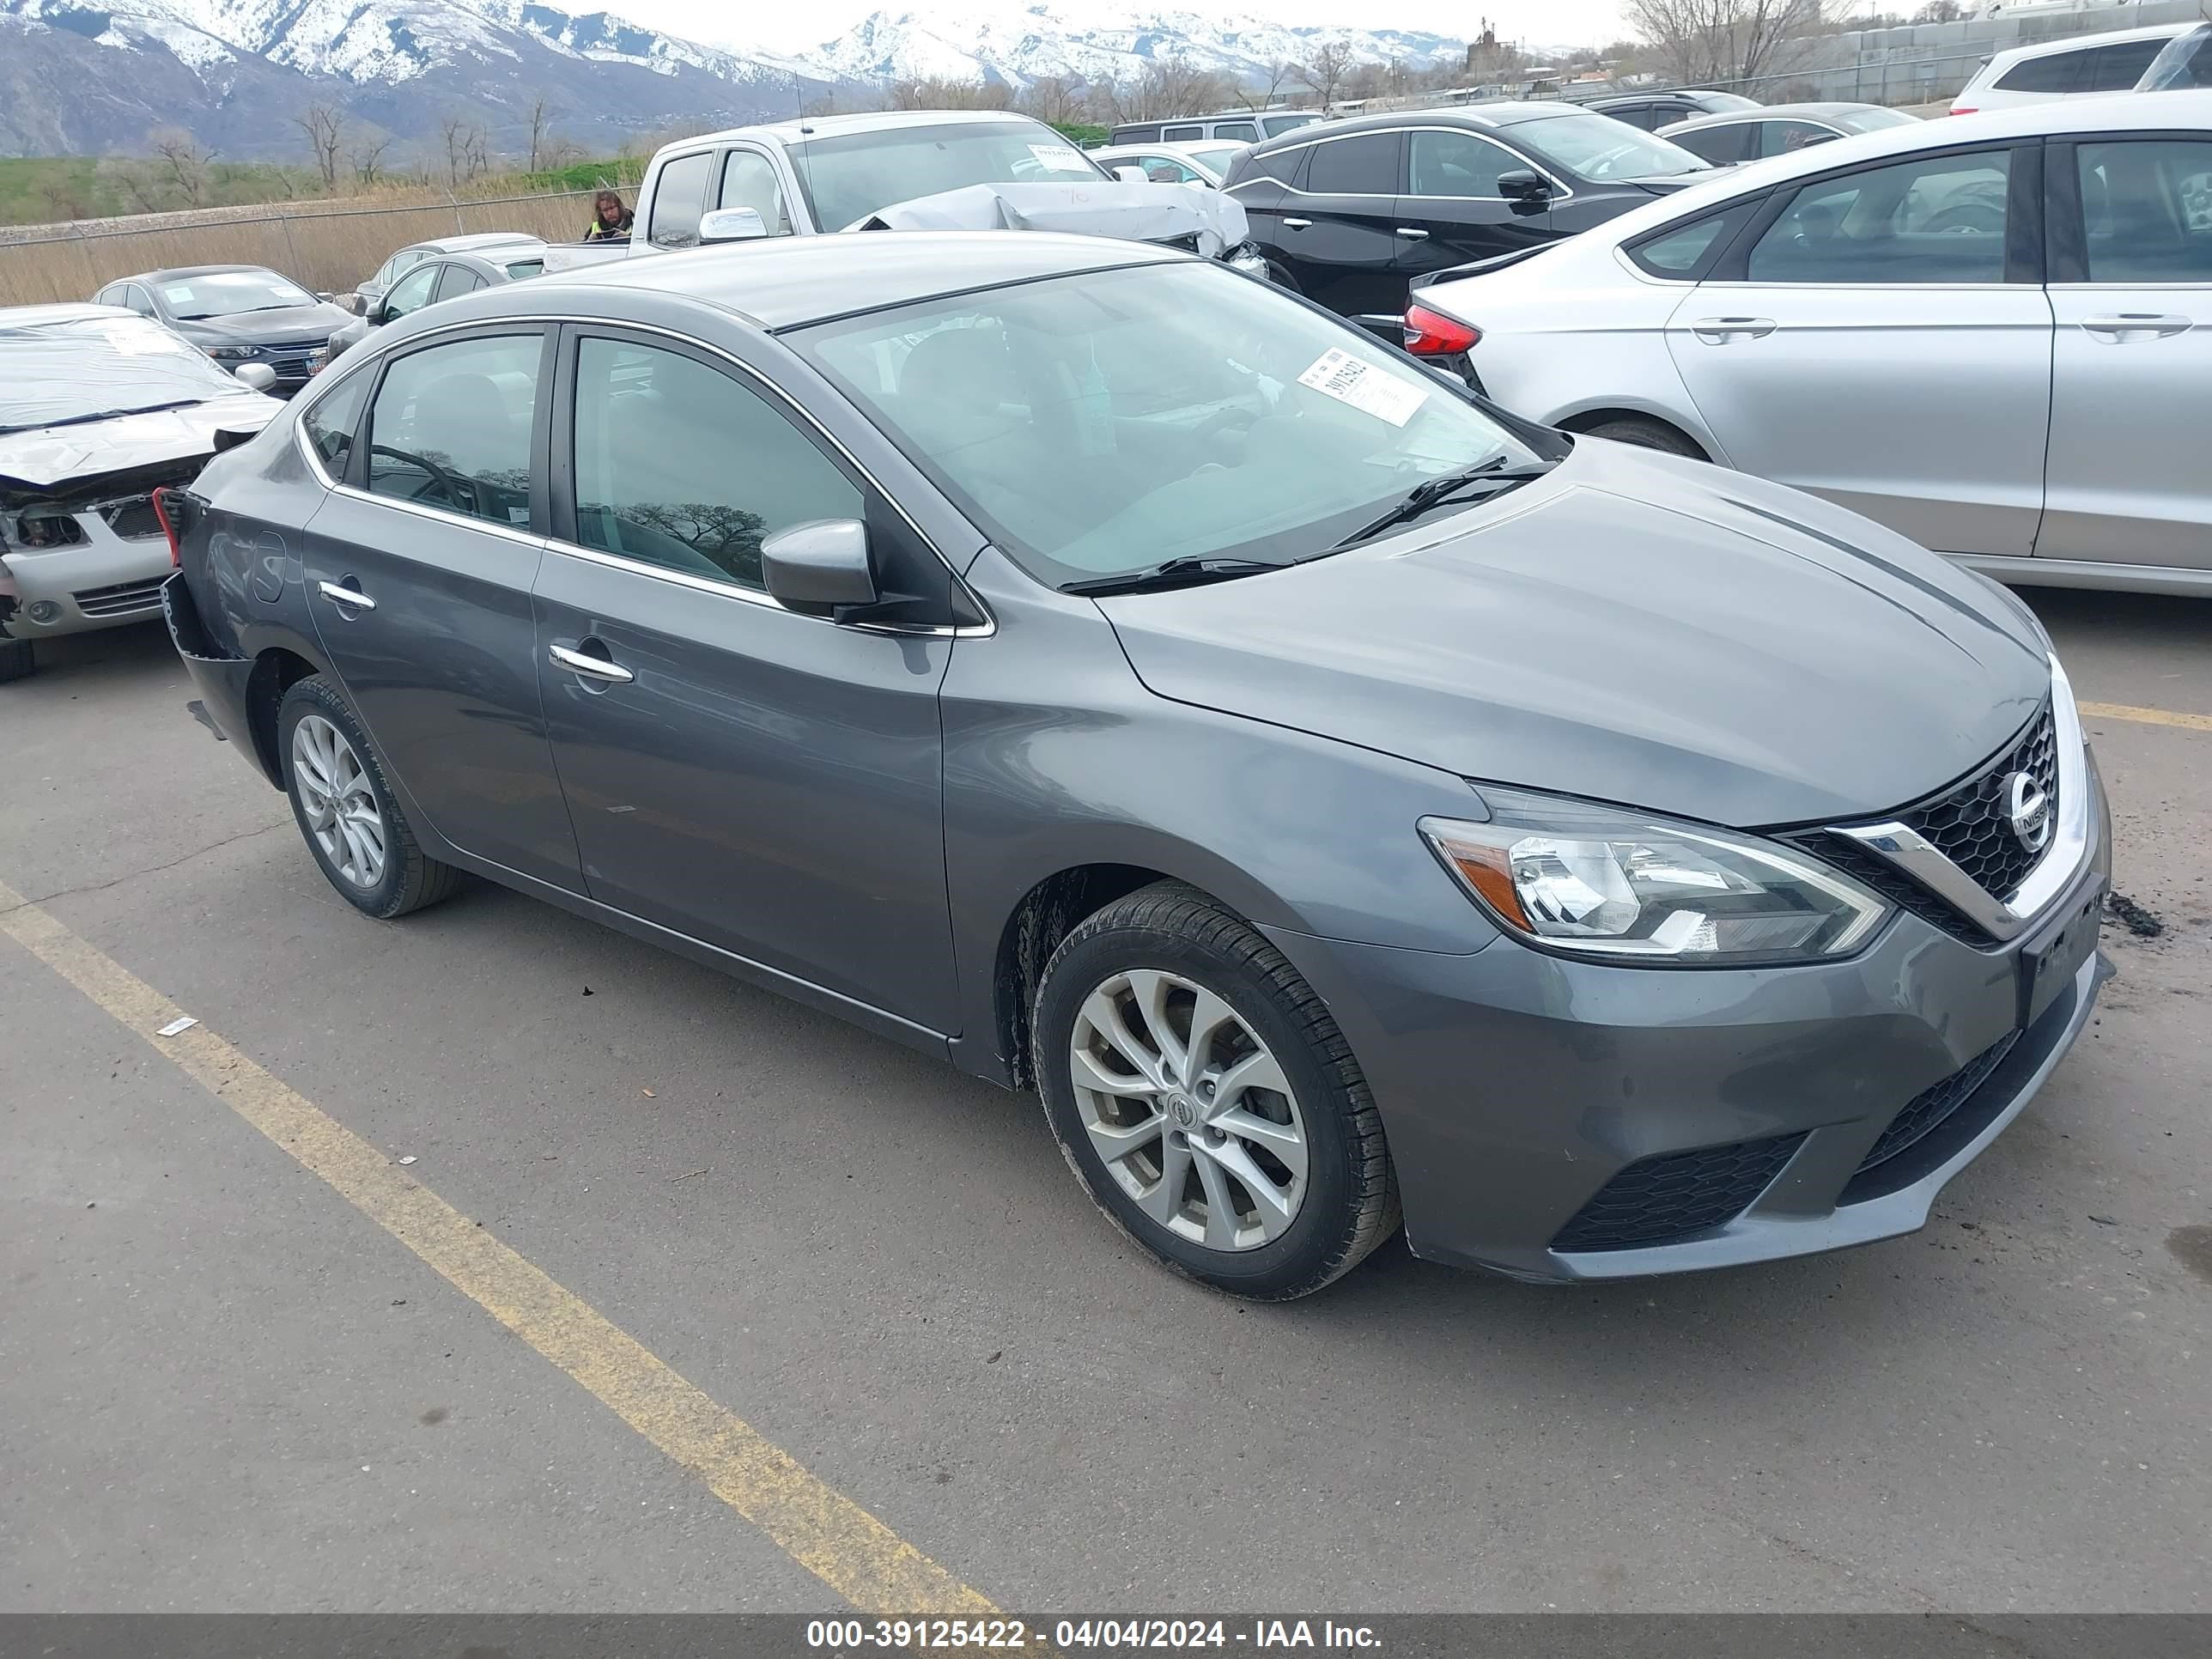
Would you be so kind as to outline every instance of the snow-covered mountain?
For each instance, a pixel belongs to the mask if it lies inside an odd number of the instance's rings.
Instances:
[[[1272,65],[1304,60],[1324,40],[1342,40],[1358,61],[1395,62],[1417,70],[1461,59],[1465,42],[1429,33],[1385,29],[1291,27],[1254,15],[1216,16],[1181,10],[1135,9],[1103,23],[1078,21],[1046,3],[878,11],[801,60],[823,78],[866,82],[926,78],[1003,82],[1018,88],[1042,77],[1126,83],[1142,75],[1149,64],[1169,59],[1243,82],[1269,80]]]

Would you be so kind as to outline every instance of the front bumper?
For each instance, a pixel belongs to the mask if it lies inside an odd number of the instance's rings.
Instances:
[[[16,586],[20,603],[1,632],[14,639],[35,640],[149,620],[161,613],[160,586],[172,569],[167,538],[118,537],[97,513],[84,513],[75,519],[82,542],[46,549],[12,547],[1,555]]]
[[[1398,1175],[1409,1243],[1419,1255],[1537,1280],[1615,1279],[1709,1268],[1826,1251],[1905,1234],[1924,1225],[1936,1195],[2021,1111],[2086,1025],[2107,968],[2094,943],[2109,879],[2109,815],[2092,766],[2094,823],[2083,866],[2027,935],[2001,949],[1975,949],[1902,912],[1869,949],[1845,963],[1777,969],[1662,970],[1572,962],[1501,940],[1470,956],[1448,956],[1355,945],[1267,930],[1328,1004],[1358,1058],[1382,1114]],[[1934,1124],[1888,1157],[1881,1153],[1925,1119]]]

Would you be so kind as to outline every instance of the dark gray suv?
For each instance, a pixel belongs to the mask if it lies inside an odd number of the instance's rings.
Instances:
[[[291,802],[313,856],[351,904],[391,918],[440,898],[472,872],[738,973],[1012,1087],[1035,1087],[1073,1170],[1110,1218],[1181,1271],[1240,1295],[1287,1298],[1327,1284],[1403,1224],[1417,1253],[1536,1279],[1617,1278],[1784,1256],[1902,1234],[2023,1107],[2083,1027],[2097,990],[2107,815],[2067,682],[2032,615],[2001,590],[1845,512],[1748,477],[1521,423],[1301,301],[1196,258],[1095,238],[908,233],[682,255],[473,294],[382,330],[263,434],[164,500],[183,567],[165,592],[179,650],[221,727]]]

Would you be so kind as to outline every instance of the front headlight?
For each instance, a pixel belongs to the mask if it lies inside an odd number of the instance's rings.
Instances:
[[[251,360],[260,356],[259,348],[248,344],[210,347],[207,350],[210,356],[218,362],[236,362]]]
[[[1650,965],[1742,965],[1812,961],[1850,955],[1872,938],[1889,913],[1886,901],[1803,854],[1754,837],[1576,801],[1486,788],[1483,794],[1496,817],[1487,823],[1429,817],[1419,827],[1447,869],[1503,927],[1522,939],[1567,954]]]

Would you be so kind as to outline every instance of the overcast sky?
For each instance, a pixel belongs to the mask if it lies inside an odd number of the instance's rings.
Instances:
[[[1603,42],[1622,33],[1617,0],[1140,0],[1144,9],[1182,9],[1213,15],[1261,15],[1292,26],[1338,23],[1368,27],[1406,27],[1462,37],[1480,28],[1478,19],[1487,15],[1502,37],[1546,46]],[[689,38],[732,47],[757,46],[785,52],[807,48],[841,33],[873,10],[929,12],[928,0],[819,0],[819,3],[762,3],[762,0],[602,0],[606,9]],[[1076,21],[1091,22],[1109,20],[1118,9],[1110,0],[1050,0],[1054,9]],[[1018,0],[951,0],[941,9],[954,13],[985,9],[1013,10]]]

